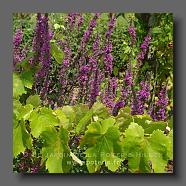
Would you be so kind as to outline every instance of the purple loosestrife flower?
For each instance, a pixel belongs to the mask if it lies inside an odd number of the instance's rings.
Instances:
[[[23,37],[23,33],[21,29],[17,29],[13,38],[13,44],[15,47],[19,47],[22,41]]]
[[[35,58],[31,59],[31,64],[34,64],[39,62],[40,50],[41,46],[42,48],[42,43],[43,41],[41,36],[42,22],[43,21],[41,13],[38,13],[37,16],[37,21],[35,30],[35,34],[32,42],[32,49],[34,53],[34,57]]]
[[[86,82],[88,79],[88,75],[90,70],[90,66],[88,65],[84,65],[82,66],[81,66],[80,70],[80,74],[79,79],[82,84],[86,83]]]
[[[39,82],[44,76],[46,76],[48,73],[51,61],[50,46],[50,40],[51,40],[53,35],[51,31],[49,31],[48,20],[48,14],[42,15],[39,12],[37,15],[37,22],[35,31],[35,35],[33,41],[33,46],[34,58],[30,61],[33,65],[37,63],[40,63],[41,65],[41,69],[37,72],[36,76]]]
[[[99,94],[100,90],[100,86],[103,79],[103,74],[100,72],[102,71],[97,68],[94,74],[93,73],[93,77],[90,81],[90,96],[89,101],[90,99],[89,107],[91,108],[94,103],[96,102],[96,99]]]
[[[77,25],[78,27],[78,31],[79,31],[81,26],[82,26],[84,20],[82,15],[80,14],[78,17]]]
[[[61,48],[63,48],[64,56],[65,56],[63,60],[59,74],[61,87],[60,93],[61,97],[59,98],[62,100],[60,100],[62,104],[64,103],[65,93],[68,83],[68,73],[67,73],[69,69],[71,57],[72,53],[70,48],[66,45],[68,44],[63,44],[65,45]]]
[[[111,14],[110,21],[109,19],[108,25],[108,29],[106,33],[106,37],[107,39],[110,38],[112,32],[115,26],[116,18],[114,14]]]
[[[50,41],[51,37],[48,29],[48,16],[46,16],[42,19],[44,19],[42,23],[43,25],[42,29],[44,30],[41,30],[43,34],[42,36],[41,34],[43,41],[43,43],[41,49],[40,60],[43,66],[44,67],[48,68],[50,65],[51,60],[50,49]]]
[[[94,55],[98,54],[99,53],[99,49],[100,39],[98,35],[97,35],[95,40],[93,44],[93,51]]]
[[[126,86],[130,86],[133,85],[132,73],[131,70],[127,70],[125,76],[124,81]]]
[[[120,99],[124,101],[126,106],[127,103],[127,99],[128,100],[131,94],[131,87],[133,84],[132,74],[131,70],[128,69],[125,74],[123,81],[123,85],[121,89],[121,94]]]
[[[121,101],[116,102],[116,103],[112,111],[112,115],[115,116],[117,116],[120,109],[124,107],[125,105],[124,101],[121,100]]]
[[[23,38],[23,33],[21,29],[20,29],[16,30],[16,31],[13,38],[13,65],[14,69],[15,69],[16,64],[22,61],[26,56],[26,50],[24,49],[22,50],[20,46],[21,43]]]
[[[78,14],[74,13],[69,13],[68,16],[68,22],[71,32],[73,30],[76,20],[76,15]]]
[[[105,48],[104,62],[105,68],[105,72],[109,74],[107,75],[111,75],[112,73],[113,63],[112,65],[113,59],[113,57],[111,53],[112,49],[112,43],[110,42],[108,42]]]
[[[81,94],[80,97],[83,98],[83,96],[85,100],[84,101],[86,100],[87,96],[87,90],[88,92],[87,86],[89,82],[89,78],[91,67],[88,65],[82,65],[80,68],[79,76],[78,79],[79,83],[80,91],[79,93]]]
[[[161,121],[162,119],[162,121],[166,120],[167,116],[166,115],[166,107],[167,109],[169,99],[168,99],[166,86],[164,86],[160,91],[158,96],[158,100],[150,109],[149,114],[151,115],[152,119],[156,121]]]
[[[151,36],[148,34],[144,39],[144,40],[140,47],[141,48],[141,52],[137,55],[137,60],[139,68],[142,64],[142,60],[143,61],[148,50],[151,39]]]
[[[101,96],[102,97],[102,101],[105,105],[111,109],[113,109],[113,108],[115,104],[115,101],[114,103],[116,96],[118,82],[117,84],[117,79],[118,78],[115,77],[111,78],[108,82],[108,84]]]
[[[141,81],[140,84],[140,89],[137,93],[136,96],[136,101],[132,96],[131,110],[131,114],[134,115],[140,115],[144,114],[145,107],[145,103],[148,101],[150,94],[150,86],[149,82],[147,82]]]
[[[97,60],[94,56],[90,56],[89,59],[89,63],[91,66],[91,71],[94,72],[97,70]]]
[[[131,41],[131,45],[133,46],[135,44],[136,40],[136,31],[134,27],[132,26],[131,25],[128,29],[129,35],[130,33]]]
[[[88,42],[93,31],[93,30],[96,26],[96,22],[100,15],[99,13],[96,13],[93,18],[90,22],[88,28],[87,29],[84,33],[81,41],[81,48],[84,48],[86,43]]]
[[[40,13],[38,13],[37,16],[37,20],[34,38],[33,41],[33,49],[34,56],[30,61],[31,64],[34,65],[40,64],[41,67],[37,72],[35,76],[36,76],[35,87],[41,96],[41,99],[45,100],[48,90],[49,83],[48,76],[51,62],[50,43],[51,38],[52,40],[53,34],[49,29],[48,20],[48,15],[47,13],[43,15]]]

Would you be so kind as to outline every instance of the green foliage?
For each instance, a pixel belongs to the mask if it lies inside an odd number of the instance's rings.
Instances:
[[[43,107],[44,108],[42,108],[38,110],[34,110],[31,115],[29,119],[30,123],[31,131],[32,131],[32,135],[37,138],[40,134],[48,128],[52,127],[53,126],[57,126],[59,123],[58,117],[57,119],[54,114],[53,114],[51,109]]]
[[[40,96],[38,95],[32,95],[28,97],[26,101],[27,104],[29,104],[33,105],[34,108],[38,107],[41,103]]]
[[[70,154],[70,150],[68,146],[68,139],[69,141],[68,135],[68,131],[65,129],[61,127],[59,130],[60,131],[57,131],[53,128],[49,128],[43,132],[42,132],[41,136],[44,141],[44,145],[42,149],[42,160],[45,161],[46,159],[46,167],[49,171],[49,173],[67,173],[70,171],[72,163],[71,160]]]
[[[120,134],[119,130],[117,126],[114,126],[115,121],[112,117],[107,119],[103,120],[100,122],[94,122],[89,125],[81,144],[86,144],[90,147],[85,151],[86,157],[86,164],[88,169],[90,173],[98,172],[100,168],[103,163],[108,167],[108,169],[114,172],[117,170],[122,160],[114,154],[116,153],[114,148],[115,146],[119,141]]]
[[[62,51],[56,44],[57,43],[51,42],[51,55],[53,56],[57,63],[61,64],[63,59],[63,55],[64,55]]]
[[[129,170],[132,172],[150,172],[150,161],[152,164],[152,168],[155,173],[162,173],[166,172],[165,168],[169,159],[171,159],[170,155],[172,151],[172,141],[169,136],[164,135],[163,131],[157,130],[153,131],[153,133],[149,136],[151,137],[144,137],[144,129],[136,123],[132,122],[126,130],[125,133],[125,137],[123,141],[123,147],[124,157],[129,160],[128,161]]]
[[[24,86],[24,85],[18,74],[14,73],[13,74],[13,97],[16,98],[25,93],[26,93]]]
[[[147,173],[152,172],[161,173],[166,172],[165,168],[168,161],[169,160],[173,159],[173,133],[172,131],[166,136],[161,125],[165,126],[165,123],[152,122],[147,115],[139,116],[130,116],[130,109],[126,108],[122,109],[117,117],[110,117],[107,112],[108,112],[102,104],[98,103],[93,107],[87,111],[87,106],[83,105],[75,106],[66,106],[53,110],[46,107],[36,106],[34,99],[31,97],[26,101],[30,104],[22,105],[18,100],[14,100],[14,114],[13,120],[14,124],[13,133],[14,144],[13,145],[14,157],[25,150],[27,148],[32,150],[32,135],[35,139],[39,137],[43,140],[42,151],[42,161],[49,173],[69,173],[71,170],[74,162],[87,167],[89,173],[100,172],[104,165],[110,172],[118,172],[122,163],[126,158],[128,161],[128,170],[131,172],[138,172]],[[82,155],[78,156],[70,151],[72,147],[68,145],[70,141],[69,135],[77,135],[81,134],[80,144],[76,147],[83,150],[83,154],[85,154],[85,161],[82,160]],[[29,122],[30,131],[29,131],[25,121]],[[150,161],[152,165],[152,169],[151,170]],[[147,126],[152,125],[152,127]]]
[[[32,147],[32,143],[30,134],[27,131],[23,121],[21,122],[15,122],[15,121],[14,119],[13,135],[13,154],[15,158],[20,152],[25,152],[23,151],[27,148],[31,148]]]

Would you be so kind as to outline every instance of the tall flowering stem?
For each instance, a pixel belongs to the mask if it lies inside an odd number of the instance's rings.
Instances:
[[[72,53],[71,50],[67,44],[64,44],[64,50],[63,48],[64,53],[64,57],[65,56],[62,63],[59,76],[60,78],[60,86],[61,84],[60,93],[60,102],[61,106],[64,104],[65,100],[65,94],[67,90],[68,82],[68,72],[70,65],[71,57]]]
[[[108,23],[108,29],[106,33],[106,37],[108,40],[111,36],[111,32],[112,33],[115,26],[116,20],[115,14],[111,13],[110,14],[110,19]]]
[[[107,73],[109,77],[112,73],[113,67],[113,62],[112,64],[113,60],[113,57],[111,53],[112,49],[112,43],[110,42],[109,41],[105,47],[105,54],[104,59],[105,69],[105,73]]]
[[[40,68],[36,74],[36,84],[35,86],[41,95],[41,98],[45,99],[44,98],[46,95],[48,91],[49,84],[48,77],[51,60],[50,47],[50,41],[53,35],[52,34],[49,30],[48,19],[48,14],[46,13],[43,15],[40,14],[42,13],[38,13],[37,16],[37,22],[35,31],[35,35],[33,41],[33,48],[34,56],[30,61],[31,64],[34,65],[38,65],[41,67]]]
[[[140,84],[140,90],[137,92],[136,96],[137,94],[136,99],[137,97],[136,102],[132,96],[131,110],[131,114],[134,115],[140,115],[144,114],[145,108],[146,110],[145,104],[148,100],[150,96],[150,86],[149,82],[141,81]]]
[[[165,121],[167,118],[166,112],[169,100],[167,94],[167,90],[166,86],[163,86],[159,93],[158,97],[158,101],[150,108],[149,113],[151,116],[153,120],[158,121]]]
[[[26,56],[27,51],[26,48],[21,49],[21,47],[20,47],[23,37],[23,31],[21,29],[17,29],[14,35],[13,40],[13,69],[16,70],[16,64],[20,63]]]
[[[101,96],[102,102],[108,107],[112,110],[115,104],[115,100],[117,91],[118,84],[117,79],[116,77],[113,77],[109,79],[108,84]]]
[[[131,26],[128,28],[129,35],[130,33],[131,41],[131,46],[133,46],[135,44],[136,40],[136,32],[135,27]]]
[[[69,13],[68,16],[68,22],[71,32],[73,30],[76,20],[76,15],[78,14],[74,13]]]
[[[144,39],[144,40],[140,47],[141,49],[140,53],[137,55],[137,64],[139,68],[141,66],[146,54],[147,54],[147,53],[151,39],[151,35],[149,33]]]
[[[84,21],[83,15],[79,14],[78,17],[77,23],[78,29],[79,32],[80,30],[80,29]]]
[[[132,85],[133,87],[133,82],[131,69],[127,69],[125,75],[123,82],[123,85],[121,89],[121,94],[120,98],[123,102],[124,100],[124,104],[127,105],[127,103],[130,97],[131,97],[131,92],[132,94],[131,89]]]
[[[103,74],[100,69],[97,68],[94,74],[93,73],[93,77],[90,81],[90,93],[89,104],[89,108],[91,108],[96,101],[97,96],[99,96],[100,88],[101,83],[103,79]]]
[[[96,26],[96,22],[99,17],[100,17],[100,13],[95,13],[95,14],[92,20],[91,20],[87,29],[84,33],[82,38],[80,46],[80,50],[83,49],[83,51],[87,42],[88,42],[93,31]]]

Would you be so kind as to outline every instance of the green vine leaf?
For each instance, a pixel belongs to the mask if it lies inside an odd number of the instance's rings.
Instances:
[[[14,120],[13,137],[13,154],[15,158],[19,153],[24,152],[25,149],[28,148],[30,149],[32,146],[32,140],[30,134],[27,132],[24,122],[19,123],[18,124],[18,120]],[[16,121],[17,123],[15,123]]]
[[[26,101],[27,104],[29,104],[33,105],[34,108],[38,107],[41,103],[40,96],[38,95],[32,95],[28,97]]]
[[[130,171],[133,172],[149,172],[150,170],[150,166],[148,160],[148,153],[146,143],[147,143],[145,139],[144,138],[144,129],[136,123],[132,122],[126,130],[125,133],[125,137],[123,141],[123,150],[124,158],[128,160],[128,166]]]
[[[70,150],[68,146],[68,139],[69,141],[68,131],[65,129],[61,127],[59,131],[58,132],[54,129],[56,128],[47,128],[43,133],[42,131],[41,137],[44,141],[44,145],[42,149],[42,160],[45,161],[46,161],[46,168],[48,169],[49,173],[66,173],[70,171],[72,164],[72,159],[70,154]]]
[[[71,124],[74,123],[75,118],[76,116],[75,111],[72,106],[67,106],[69,105],[62,107],[62,111],[66,116],[69,120],[69,121]]]
[[[64,128],[68,130],[69,129],[71,128],[71,125],[68,118],[66,116],[61,109],[57,109],[52,112],[57,116],[60,121],[60,125],[64,127]]]
[[[23,71],[20,76],[21,80],[22,80],[23,84],[26,88],[32,89],[33,82],[34,80],[33,75],[34,75],[33,71],[29,70],[30,71]]]
[[[52,109],[51,109],[44,107],[40,109],[39,112],[34,110],[31,115],[29,119],[30,121],[31,132],[33,136],[37,138],[38,136],[39,138],[39,135],[49,127],[54,126],[58,126],[59,124],[59,119],[52,113]]]
[[[24,87],[24,85],[18,74],[14,73],[13,74],[13,97],[16,98],[25,93],[26,93],[26,91]]]
[[[151,160],[152,164],[152,168],[153,168],[155,173],[161,173],[165,172],[165,167],[167,164],[168,159],[169,161],[169,153],[171,150],[172,146],[170,145],[171,143],[170,139],[168,136],[164,135],[163,131],[157,130],[153,132],[150,139],[149,140],[149,145],[148,149],[149,153],[149,159]]]
[[[116,120],[112,118],[108,118],[108,119],[91,123],[88,127],[88,129],[85,134],[84,138],[81,142],[81,145],[87,144],[90,147],[85,151],[86,157],[86,164],[89,172],[92,173],[97,172],[100,168],[103,163],[108,167],[108,169],[114,172],[117,170],[121,163],[122,159],[119,158],[116,154],[114,147],[117,142],[119,142],[120,133],[118,127],[114,125]]]
[[[91,123],[91,119],[93,114],[92,110],[89,110],[86,114],[79,122],[76,127],[76,133],[78,134],[84,131],[85,131],[87,125]]]

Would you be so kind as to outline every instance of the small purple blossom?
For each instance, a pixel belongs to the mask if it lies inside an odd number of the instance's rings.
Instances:
[[[80,14],[78,17],[77,25],[78,27],[78,31],[79,31],[81,26],[82,26],[84,20],[82,15]]]
[[[101,96],[102,98],[102,102],[108,107],[112,110],[115,104],[115,100],[117,91],[118,84],[117,82],[117,78],[115,77],[111,77],[113,78],[109,79],[108,84]]]
[[[106,38],[108,39],[110,37],[113,30],[115,26],[116,18],[114,14],[111,14],[110,19],[108,23],[108,29],[106,33]]]
[[[134,45],[136,41],[136,32],[135,27],[131,26],[128,28],[129,35],[130,33],[131,41],[131,45]]]
[[[140,84],[140,90],[137,92],[136,97],[137,98],[132,97],[131,108],[131,114],[134,115],[140,115],[144,114],[145,106],[145,104],[148,100],[150,96],[150,86],[149,82],[141,81]]]
[[[93,18],[90,22],[89,25],[87,29],[84,33],[81,41],[81,48],[84,48],[86,43],[88,42],[90,37],[92,33],[94,28],[95,28],[97,19],[99,18],[100,14],[98,13],[96,13]]]
[[[112,49],[112,43],[110,42],[109,41],[105,48],[104,62],[105,66],[105,72],[109,74],[110,75],[111,75],[113,68],[113,63],[112,65],[113,59],[113,57],[111,53]]]
[[[16,64],[21,62],[26,56],[27,52],[27,50],[28,49],[24,48],[22,50],[20,46],[23,38],[23,31],[21,29],[17,29],[14,35],[13,40],[13,66],[15,71],[16,68]]]
[[[100,72],[102,71],[97,68],[94,74],[93,73],[93,78],[94,79],[90,80],[90,102],[89,106],[91,109],[92,105],[96,102],[96,99],[99,94],[100,90],[100,86],[103,78],[103,74]]]
[[[75,24],[76,18],[76,13],[69,13],[68,16],[68,22],[71,32],[73,29]]]
[[[160,90],[158,97],[158,101],[150,108],[149,113],[151,115],[152,119],[156,121],[161,121],[162,119],[162,121],[166,120],[167,116],[166,115],[166,109],[168,105],[168,101],[169,101],[167,94],[167,90],[165,86]]]
[[[21,29],[17,29],[13,38],[13,43],[14,47],[19,47],[20,43],[21,44],[23,37],[23,31]]]
[[[112,115],[115,116],[117,116],[120,109],[124,107],[125,105],[124,101],[121,100],[117,102],[116,103],[112,111]]]
[[[151,36],[148,34],[144,39],[144,40],[140,47],[141,48],[141,52],[137,55],[138,66],[141,66],[142,65],[142,61],[143,61],[148,50],[149,45],[151,40]]]

